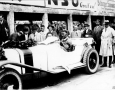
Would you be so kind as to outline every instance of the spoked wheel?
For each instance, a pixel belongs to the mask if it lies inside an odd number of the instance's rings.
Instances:
[[[91,54],[89,58],[89,66],[92,70],[93,69],[96,67],[97,63],[97,58],[94,52],[92,53]]]
[[[22,82],[20,76],[15,70],[9,69],[10,70],[5,70],[1,73],[0,74],[0,90],[22,90]]]
[[[99,56],[96,50],[92,48],[91,48],[87,49],[87,50],[84,55],[83,62],[86,66],[85,68],[87,73],[95,73],[97,71],[99,64]]]

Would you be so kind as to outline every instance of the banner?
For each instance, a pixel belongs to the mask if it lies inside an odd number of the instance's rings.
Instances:
[[[97,4],[96,6],[97,2],[97,0],[45,0],[45,3],[46,7],[57,8],[70,9],[75,9],[84,10],[88,10],[95,11],[96,9]]]
[[[115,0],[97,0],[97,4],[99,13],[101,13],[105,15],[113,16],[115,13]]]
[[[29,5],[42,6],[46,6],[44,4],[44,0],[0,0],[0,2],[5,3],[9,3],[18,4]]]

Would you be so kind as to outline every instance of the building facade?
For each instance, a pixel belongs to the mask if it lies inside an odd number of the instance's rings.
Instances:
[[[67,22],[68,30],[71,32],[73,29],[73,21],[87,21],[90,25],[91,30],[93,27],[93,21],[97,20],[95,19],[100,19],[102,24],[105,19],[114,20],[115,18],[115,1],[113,0],[39,0],[34,1],[18,0],[6,0],[8,1],[2,0],[4,1],[0,1],[0,13],[4,13],[3,14],[7,20],[10,28],[10,33],[11,35],[14,31],[15,33],[15,23],[18,21],[26,21],[26,20],[30,22],[31,23],[34,21],[42,21],[42,22],[45,26],[45,31],[47,31],[48,22],[51,21],[63,21]]]

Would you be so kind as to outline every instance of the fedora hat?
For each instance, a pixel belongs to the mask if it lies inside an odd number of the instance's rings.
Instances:
[[[93,21],[97,24],[100,24],[100,20],[98,19],[95,21]]]

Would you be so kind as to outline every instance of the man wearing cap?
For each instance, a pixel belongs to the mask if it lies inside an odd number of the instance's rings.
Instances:
[[[95,26],[93,31],[92,34],[94,41],[95,39],[96,45],[95,47],[96,49],[99,54],[101,42],[101,36],[103,28],[100,24],[100,20],[98,18],[95,22],[96,26]]]
[[[104,26],[101,36],[101,45],[99,55],[101,55],[103,58],[102,59],[106,64],[109,68],[111,68],[112,60],[113,53],[112,42],[113,37],[115,37],[115,33],[114,29],[109,26],[109,20],[105,20],[104,25]],[[108,61],[105,61],[106,60]]]
[[[81,36],[84,37],[92,37],[92,30],[89,29],[89,24],[85,24],[84,27],[85,27],[83,32]]]

